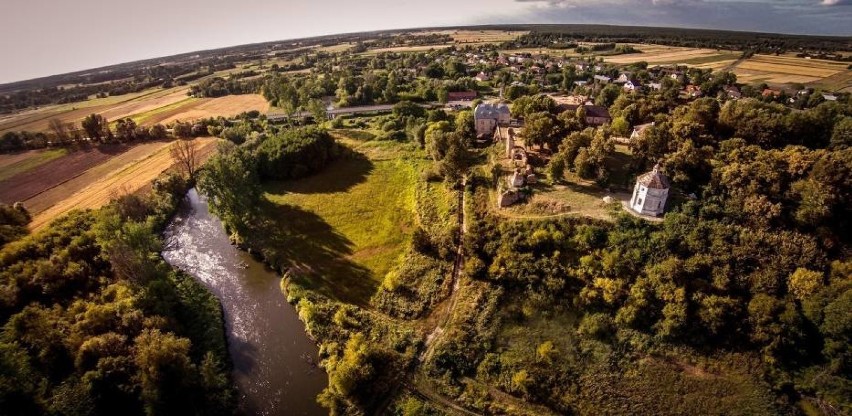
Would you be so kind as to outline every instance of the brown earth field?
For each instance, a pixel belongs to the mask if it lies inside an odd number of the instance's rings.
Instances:
[[[174,167],[174,161],[170,155],[168,142],[160,142],[155,146],[145,147],[146,154],[134,160],[125,160],[130,157],[118,157],[73,179],[75,191],[69,193],[67,188],[60,192],[46,192],[38,203],[42,206],[48,206],[35,214],[29,228],[36,231],[47,225],[53,220],[75,209],[98,209],[117,196],[137,192],[148,187],[153,180],[163,172]],[[217,139],[211,137],[195,139],[200,158],[204,162],[215,151]],[[100,171],[112,169],[105,174]],[[24,201],[29,210],[28,201]],[[127,151],[123,156],[129,156]]]
[[[11,203],[28,200],[48,189],[55,187],[110,159],[121,155],[130,150],[146,144],[136,146],[115,144],[108,144],[71,152],[66,155],[22,173],[15,175],[0,182],[0,203]]]

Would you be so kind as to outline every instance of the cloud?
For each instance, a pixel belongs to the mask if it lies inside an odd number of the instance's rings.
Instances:
[[[516,15],[512,22],[595,24],[665,27],[676,27],[801,34],[841,35],[846,36],[852,35],[852,7],[826,7],[852,5],[852,0],[610,0],[589,1],[585,0],[514,0],[516,4],[527,5],[526,14]]]

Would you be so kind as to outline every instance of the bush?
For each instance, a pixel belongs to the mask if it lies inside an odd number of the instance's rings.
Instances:
[[[256,153],[260,175],[264,179],[280,180],[285,179],[294,179],[318,172],[339,154],[335,141],[325,130],[314,127],[307,127],[298,129],[289,130],[265,140],[258,148]]]

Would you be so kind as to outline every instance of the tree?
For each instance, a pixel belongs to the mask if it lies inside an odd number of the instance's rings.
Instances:
[[[557,153],[552,157],[547,166],[547,174],[549,179],[554,183],[558,183],[562,181],[564,176],[565,167],[565,156],[561,153]]]
[[[188,122],[179,121],[174,124],[173,129],[174,135],[179,138],[188,138],[192,137],[192,129],[193,125]]]
[[[149,128],[148,133],[150,139],[155,140],[161,140],[166,138],[167,134],[167,129],[161,124],[155,124]]]
[[[525,118],[524,134],[525,138],[529,143],[540,147],[546,144],[551,149],[555,149],[561,140],[561,130],[555,118],[551,113],[542,111],[530,114]]]
[[[326,108],[324,104],[321,100],[317,99],[313,99],[308,101],[307,108],[308,112],[310,112],[313,118],[315,123],[320,123],[328,119]]]
[[[831,147],[836,149],[841,148],[852,147],[852,117],[844,117],[834,125],[830,143]]]
[[[121,140],[131,140],[135,138],[135,134],[137,126],[135,122],[130,118],[126,118],[120,119],[116,122],[116,131],[118,135]]]
[[[191,402],[179,399],[186,394],[188,386],[191,382],[192,364],[189,357],[190,343],[188,339],[178,337],[170,333],[163,333],[157,329],[145,329],[135,340],[135,346],[136,352],[135,361],[138,368],[143,397],[148,415],[167,414],[178,412],[183,413],[191,409]]]
[[[611,127],[614,134],[624,137],[628,136],[630,132],[630,125],[627,120],[623,117],[617,117],[612,120]]]
[[[246,233],[254,222],[263,193],[252,157],[248,152],[228,142],[218,144],[217,153],[207,162],[198,182],[199,190],[207,196],[212,211],[227,225],[237,238]]]
[[[109,136],[109,129],[108,122],[101,114],[91,114],[83,119],[81,126],[91,140],[101,141]]]
[[[520,392],[527,393],[529,388],[533,381],[529,374],[526,370],[522,370],[515,372],[512,376],[512,386],[513,390]]]
[[[57,118],[52,118],[49,122],[49,129],[52,131],[57,142],[62,143],[68,142],[70,138],[68,125]]]
[[[198,154],[196,144],[194,140],[180,139],[174,142],[170,147],[170,154],[175,164],[179,166],[182,171],[192,180],[195,178],[196,170],[200,162],[200,157]]]
[[[601,90],[599,94],[595,100],[595,104],[601,106],[608,107],[612,105],[619,96],[621,94],[622,90],[618,85],[614,84],[608,84]]]
[[[476,137],[475,120],[472,111],[465,110],[457,112],[454,122],[456,131],[463,135],[468,143],[472,141]]]
[[[448,141],[448,147],[444,156],[441,160],[439,165],[441,172],[448,181],[452,182],[456,182],[462,178],[470,165],[471,156],[465,145],[463,136],[457,132],[446,134]]]
[[[537,351],[537,356],[538,360],[548,363],[552,362],[554,356],[558,354],[558,351],[555,347],[552,341],[545,341],[538,346]]]
[[[795,272],[789,276],[788,283],[788,288],[795,297],[800,300],[805,300],[813,295],[823,287],[823,277],[822,273],[811,271],[804,268],[797,268]]]

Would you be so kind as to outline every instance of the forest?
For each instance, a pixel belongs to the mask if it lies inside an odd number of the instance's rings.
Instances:
[[[167,174],[157,180],[148,196],[126,195],[97,211],[77,211],[52,223],[47,229],[27,237],[11,231],[16,224],[26,224],[26,215],[15,208],[2,207],[3,246],[0,250],[0,397],[3,414],[107,415],[232,414],[237,398],[230,381],[230,360],[227,354],[221,308],[216,298],[191,277],[167,265],[160,256],[163,244],[159,236],[188,189],[188,181],[178,174]]]

